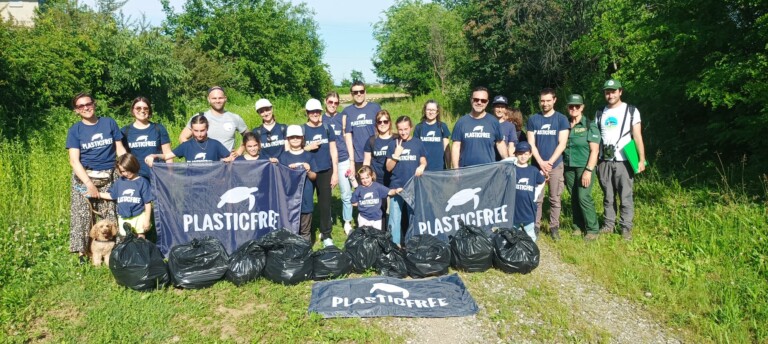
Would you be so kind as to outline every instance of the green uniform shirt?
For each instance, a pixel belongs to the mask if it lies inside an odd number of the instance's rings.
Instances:
[[[590,121],[583,115],[581,121],[573,126],[570,131],[566,147],[563,156],[565,166],[572,167],[585,167],[588,161],[589,155],[589,143],[591,142],[600,143],[600,133],[596,123],[594,121]]]

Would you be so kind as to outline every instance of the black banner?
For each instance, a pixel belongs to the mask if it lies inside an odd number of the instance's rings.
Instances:
[[[455,235],[460,220],[467,224],[477,226],[489,231],[495,227],[512,228],[515,205],[516,168],[512,161],[487,164],[451,170],[426,172],[420,177],[411,179],[405,186],[401,196],[414,210],[406,236],[406,240],[413,236],[429,234],[448,242],[448,236]]]
[[[385,316],[408,317],[429,317],[434,318],[464,316],[472,315],[477,313],[478,307],[458,275],[454,274],[431,279],[405,280],[388,277],[376,277],[339,280],[315,283],[312,288],[312,294],[308,312],[315,312],[327,318],[334,317],[376,317]]]

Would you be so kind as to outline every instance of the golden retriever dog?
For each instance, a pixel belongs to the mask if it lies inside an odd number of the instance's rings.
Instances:
[[[109,265],[110,254],[115,245],[115,239],[118,232],[117,225],[115,222],[107,220],[101,220],[94,224],[90,231],[90,236],[92,240],[90,249],[92,260],[94,266],[100,266],[103,260],[104,264]]]

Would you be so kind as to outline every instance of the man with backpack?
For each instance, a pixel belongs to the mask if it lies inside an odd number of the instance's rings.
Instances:
[[[613,233],[616,223],[616,216],[617,206],[614,198],[619,195],[620,205],[620,224],[622,237],[626,240],[632,240],[631,232],[633,227],[634,208],[633,199],[633,180],[634,174],[644,172],[646,163],[644,145],[642,138],[640,112],[633,106],[621,101],[623,89],[620,81],[612,79],[605,82],[603,89],[607,105],[596,113],[596,121],[601,134],[600,157],[598,165],[598,178],[604,193],[604,224],[600,233]],[[637,154],[637,172],[630,164],[628,154]],[[634,140],[635,150],[625,150],[629,143]]]

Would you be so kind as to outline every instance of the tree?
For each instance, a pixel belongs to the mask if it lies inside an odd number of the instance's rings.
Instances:
[[[247,82],[245,92],[266,95],[292,95],[303,98],[309,95],[320,96],[331,86],[331,77],[321,59],[324,48],[317,34],[317,26],[311,17],[311,13],[305,5],[294,6],[279,0],[248,1],[244,0],[187,0],[182,13],[174,14],[167,0],[163,0],[163,4],[167,17],[164,26],[165,32],[175,38],[179,45],[190,45],[194,50],[207,54],[221,63],[230,63],[234,69],[233,75],[241,75]]]
[[[409,92],[417,94],[438,90],[445,93],[451,83],[459,83],[467,45],[461,31],[461,19],[454,13],[435,3],[426,4],[418,0],[412,1],[405,0],[397,2],[385,12],[385,18],[374,26],[374,36],[378,43],[373,61],[376,72],[386,83],[404,86]]]
[[[362,82],[364,83],[365,81],[362,72],[357,70],[352,70],[350,74],[350,78],[351,78],[353,82],[358,81]]]

